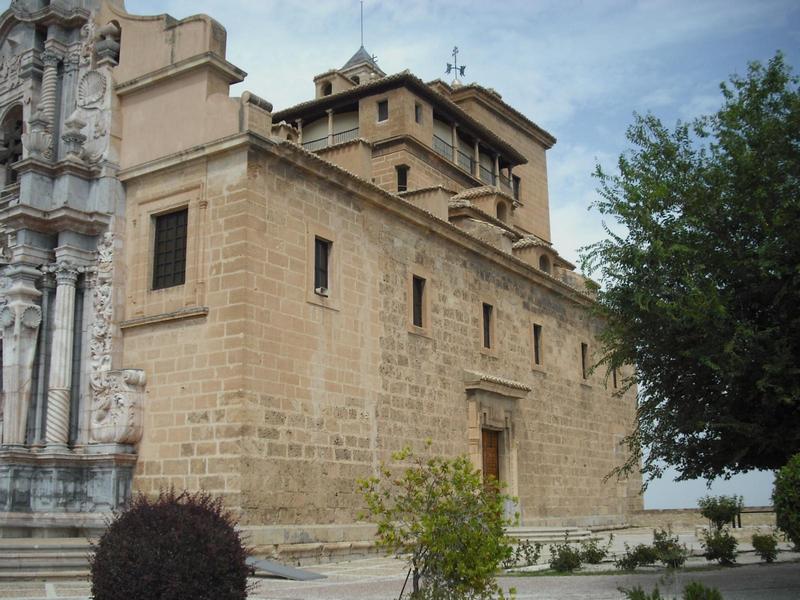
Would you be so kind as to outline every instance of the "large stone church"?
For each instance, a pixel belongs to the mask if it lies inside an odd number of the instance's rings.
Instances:
[[[587,282],[551,243],[546,154],[557,140],[486,86],[423,80],[408,71],[386,75],[363,46],[345,64],[313,77],[313,99],[280,110],[250,91],[231,98],[229,89],[247,74],[226,60],[226,29],[209,17],[134,16],[126,12],[122,0],[14,0],[0,19],[0,192],[2,380],[2,445],[0,449],[0,533],[4,536],[67,536],[93,531],[136,490],[151,494],[172,486],[222,495],[259,546],[326,543],[333,548],[369,541],[369,526],[356,522],[362,503],[355,484],[404,446],[443,456],[467,454],[483,473],[503,481],[525,526],[619,525],[641,506],[639,482],[602,479],[624,457],[618,443],[634,423],[635,393],[619,393],[624,374],[592,368],[600,350]]]

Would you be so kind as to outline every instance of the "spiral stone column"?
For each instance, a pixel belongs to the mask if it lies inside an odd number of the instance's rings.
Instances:
[[[55,273],[57,283],[54,313],[54,321],[48,391],[47,398],[46,433],[45,438],[47,447],[54,449],[66,449],[68,441],[70,414],[70,398],[73,351],[74,321],[76,286],[78,270],[69,265],[64,264],[56,266]]]
[[[41,92],[38,108],[39,113],[46,121],[51,132],[54,125],[58,69],[57,68],[61,58],[58,54],[50,50],[45,50],[42,54],[42,61],[44,64]]]

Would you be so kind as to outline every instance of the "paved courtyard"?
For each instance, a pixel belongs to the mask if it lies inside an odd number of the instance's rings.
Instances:
[[[778,563],[770,565],[759,563],[748,544],[741,544],[737,567],[682,571],[673,580],[665,580],[663,573],[654,572],[633,575],[607,574],[564,576],[509,576],[499,579],[503,588],[516,587],[518,600],[619,600],[624,597],[617,588],[640,585],[648,591],[658,584],[666,598],[680,597],[679,591],[690,581],[696,580],[719,589],[725,600],[800,600],[800,553],[781,552]],[[305,567],[309,570],[326,575],[326,579],[304,582],[269,579],[257,579],[250,600],[384,600],[398,597],[406,574],[406,567],[402,561],[380,557]],[[87,581],[43,581],[0,582],[0,599],[29,600],[59,599],[64,600],[90,600],[90,587]],[[631,545],[652,540],[650,530],[627,530],[617,535],[612,550],[619,551],[625,542]],[[691,548],[699,548],[697,541],[691,533],[681,533],[681,541]],[[706,567],[709,563],[696,556],[687,563],[693,567]],[[606,571],[613,570],[611,563],[595,567]]]

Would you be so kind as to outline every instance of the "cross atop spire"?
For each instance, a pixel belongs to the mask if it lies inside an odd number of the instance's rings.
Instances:
[[[460,85],[459,74],[462,78],[465,75],[466,65],[459,66],[457,61],[457,57],[459,53],[459,50],[457,46],[455,46],[451,54],[453,57],[453,63],[447,63],[446,74],[454,73],[454,79],[452,83]]]

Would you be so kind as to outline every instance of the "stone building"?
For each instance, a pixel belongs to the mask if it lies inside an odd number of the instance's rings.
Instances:
[[[425,82],[408,72],[386,75],[362,47],[344,66],[314,77],[315,99],[279,111],[251,92],[230,98],[229,87],[247,75],[225,59],[226,31],[210,17],[133,16],[125,12],[122,0],[15,0],[0,19],[0,83],[1,173],[3,421],[0,454],[0,529],[3,535],[70,535],[100,527],[103,513],[123,503],[133,489],[152,493],[169,486],[222,493],[259,545],[326,542],[334,549],[369,539],[369,527],[355,523],[361,503],[354,484],[405,445],[447,456],[467,453],[484,473],[497,476],[516,497],[523,525],[621,525],[641,504],[638,481],[602,481],[621,459],[618,443],[633,422],[634,396],[616,394],[617,374],[591,370],[598,328],[584,280],[551,244],[545,155],[556,139],[502,100],[499,93],[475,84]]]

